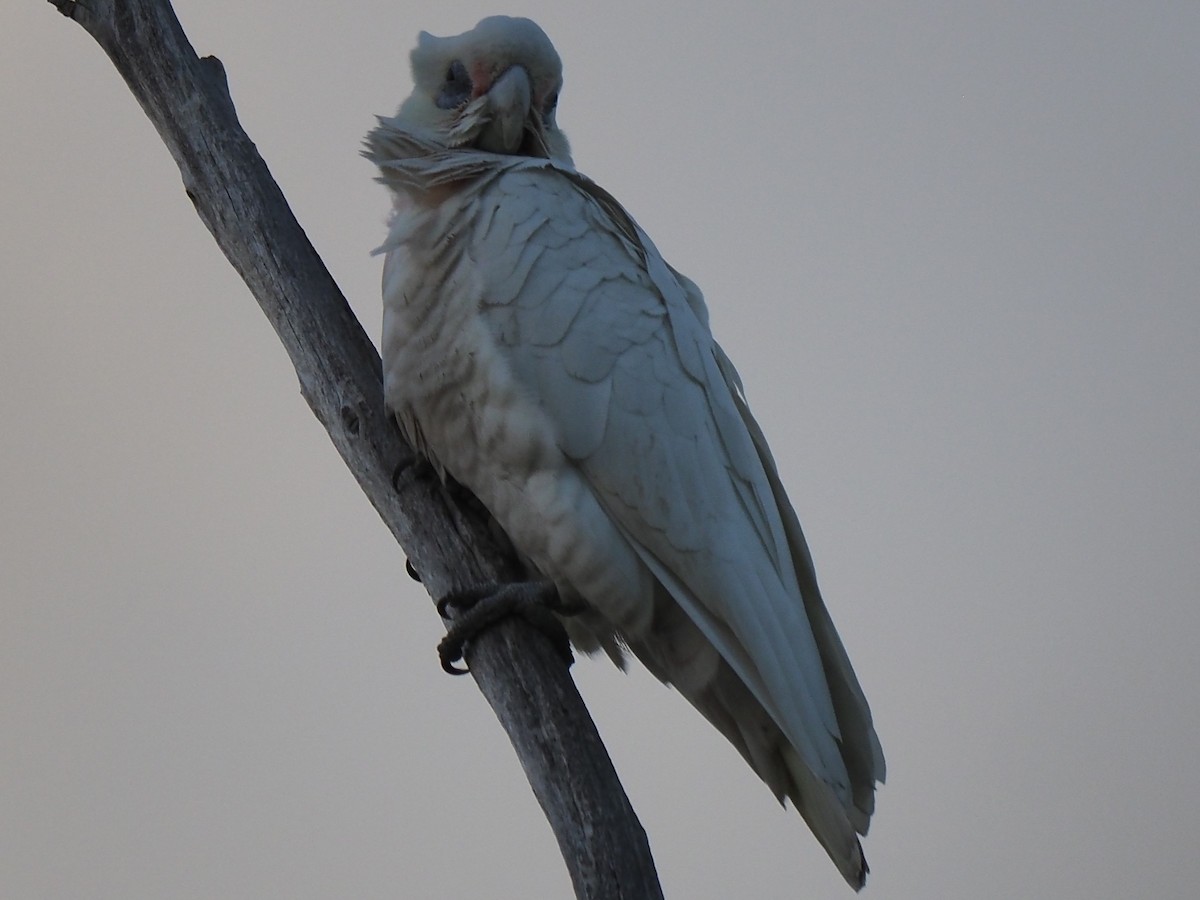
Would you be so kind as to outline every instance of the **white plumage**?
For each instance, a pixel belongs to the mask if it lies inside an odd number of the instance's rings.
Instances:
[[[626,646],[657,676],[672,684],[732,742],[779,799],[790,798],[848,881],[860,888],[867,869],[856,834],[865,834],[885,765],[868,707],[819,593],[805,540],[733,366],[710,334],[703,298],[694,284],[668,266],[645,234],[611,196],[576,171],[553,115],[562,80],[560,60],[545,34],[529,20],[492,17],[461,36],[437,39],[423,32],[411,58],[415,87],[395,118],[382,119],[367,139],[367,152],[396,198],[385,245],[383,355],[386,401],[414,446],[478,497],[532,568],[587,611],[564,620],[575,645],[588,652],[602,648],[619,661]]]

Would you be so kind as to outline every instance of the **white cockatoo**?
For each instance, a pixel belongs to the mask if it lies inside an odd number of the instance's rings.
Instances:
[[[706,308],[698,287],[666,264],[653,243],[611,195],[577,172],[554,115],[562,83],[561,61],[545,32],[528,19],[491,17],[460,36],[441,38],[423,32],[411,57],[414,90],[393,118],[382,118],[365,143],[394,199],[383,277],[383,358],[386,402],[416,450],[479,498],[537,578],[553,583],[564,602],[584,610],[563,620],[576,647],[621,658],[626,648],[683,695],[724,734],[780,800],[789,797],[851,886],[862,887],[867,869],[857,835],[866,833],[885,764],[866,700],[820,595],[806,541],[734,367],[710,333]]]

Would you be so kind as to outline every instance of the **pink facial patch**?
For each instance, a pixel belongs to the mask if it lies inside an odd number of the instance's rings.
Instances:
[[[472,99],[476,99],[486,93],[491,89],[493,80],[492,74],[486,65],[483,61],[477,61],[471,64],[470,75],[472,86]]]

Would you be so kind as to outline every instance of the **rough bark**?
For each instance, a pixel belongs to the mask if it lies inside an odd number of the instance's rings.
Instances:
[[[110,57],[178,164],[186,193],[223,252],[248,285],[293,360],[302,393],[363,490],[418,571],[434,599],[482,584],[520,579],[521,566],[491,533],[479,510],[461,504],[438,483],[410,464],[393,487],[396,467],[415,458],[384,409],[380,358],[301,228],[254,145],[239,124],[219,59],[198,59],[167,0],[49,0],[58,10],[81,25]],[[559,652],[537,631],[515,617],[487,630],[471,642],[466,656],[472,675],[505,728],[558,841],[579,899],[606,900],[662,897],[648,843]]]

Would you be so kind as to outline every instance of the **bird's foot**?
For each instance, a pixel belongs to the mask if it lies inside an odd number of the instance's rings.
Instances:
[[[415,453],[397,464],[392,473],[391,484],[394,491],[402,494],[405,481],[414,481],[436,478],[436,470],[430,461],[423,455]]]
[[[494,584],[455,593],[441,599],[437,605],[439,613],[448,622],[447,633],[437,647],[443,670],[454,675],[467,674],[467,669],[456,666],[470,641],[483,631],[510,616],[520,616],[548,637],[569,667],[573,658],[567,633],[555,613],[571,614],[572,610],[564,608],[553,585],[547,582],[520,582],[505,584]]]

